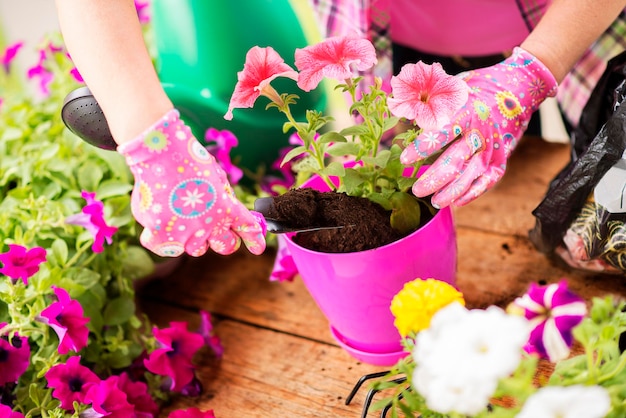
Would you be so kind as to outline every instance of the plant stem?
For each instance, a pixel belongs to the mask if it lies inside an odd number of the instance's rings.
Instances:
[[[70,260],[66,263],[65,268],[70,267],[77,262],[81,255],[88,249],[91,244],[89,242],[85,242],[78,250]]]
[[[294,118],[290,110],[289,105],[283,104],[278,106],[279,110],[284,114],[305,144],[306,152],[316,160],[321,170],[323,170],[325,166],[324,156],[316,141],[308,141],[308,132],[302,130],[298,127],[300,126]],[[320,172],[319,174],[330,190],[334,190],[337,188],[327,175]]]
[[[616,367],[608,373],[602,376],[601,376],[597,379],[597,383],[602,383],[618,375],[626,366],[626,355],[622,353],[620,360],[620,361]]]

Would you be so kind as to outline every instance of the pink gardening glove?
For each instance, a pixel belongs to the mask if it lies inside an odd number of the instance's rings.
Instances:
[[[465,205],[486,191],[503,177],[508,159],[528,125],[531,115],[545,99],[556,94],[557,82],[549,70],[536,57],[516,46],[511,57],[493,66],[459,74],[470,86],[470,94],[465,106],[452,119],[451,123],[439,130],[424,131],[401,155],[402,163],[409,164],[426,158],[451,143],[422,176],[414,183],[412,191],[418,198],[433,194],[431,201],[435,206],[444,207],[453,204],[457,206]]]
[[[140,238],[142,245],[161,256],[179,256],[185,252],[193,256],[201,256],[210,248],[220,254],[230,254],[238,249],[242,240],[252,254],[261,254],[265,248],[265,242],[261,227],[252,214],[236,198],[224,172],[211,154],[197,140],[181,119],[177,110],[172,110],[134,140],[118,146],[118,151],[123,154],[135,178],[135,183],[131,201],[132,212],[137,220],[144,228]]]

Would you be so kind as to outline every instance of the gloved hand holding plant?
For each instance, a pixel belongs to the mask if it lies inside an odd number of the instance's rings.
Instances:
[[[557,83],[550,71],[533,55],[519,47],[514,49],[512,56],[500,63],[493,66],[460,74],[471,88],[469,99],[463,108],[452,118],[451,122],[433,129],[425,129],[410,146],[403,151],[401,161],[407,165],[422,160],[442,150],[449,145],[413,187],[414,195],[423,197],[433,194],[432,203],[439,207],[454,205],[460,206],[470,202],[490,188],[503,177],[508,159],[528,125],[531,115],[545,99],[556,94]]]
[[[420,203],[409,192],[422,163],[410,164],[409,174],[399,158],[403,148],[395,142],[387,149],[381,145],[386,134],[393,133],[401,116],[409,119],[418,127],[397,135],[396,139],[407,143],[415,139],[422,129],[434,129],[449,121],[467,100],[469,89],[463,79],[446,74],[439,64],[427,65],[423,63],[407,64],[391,84],[398,86],[393,99],[389,99],[378,78],[372,86],[361,86],[363,78],[354,75],[352,65],[359,71],[365,71],[376,63],[375,47],[368,40],[351,37],[333,37],[318,44],[295,50],[295,65],[300,72],[293,70],[273,48],[253,47],[247,54],[243,71],[238,73],[238,80],[225,119],[232,119],[234,108],[252,108],[260,95],[270,99],[269,107],[275,107],[288,118],[283,131],[294,129],[303,143],[284,156],[283,165],[297,157],[304,157],[295,165],[299,173],[319,174],[331,189],[353,196],[366,197],[392,212],[391,225],[404,234],[420,226]],[[357,115],[357,123],[337,131],[328,130],[328,125],[335,119],[313,110],[307,111],[307,122],[295,121],[289,107],[299,98],[294,94],[279,94],[270,84],[276,77],[286,77],[297,81],[298,87],[305,91],[310,91],[318,86],[324,77],[340,81],[337,87],[351,98],[350,114]],[[344,160],[351,160],[353,165],[345,167]],[[333,184],[331,177],[338,179],[338,185]]]

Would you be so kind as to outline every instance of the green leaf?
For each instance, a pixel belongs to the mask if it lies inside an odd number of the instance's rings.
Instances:
[[[109,326],[125,324],[135,313],[135,305],[133,299],[129,297],[123,297],[123,296],[111,300],[105,307],[103,315],[103,324]]]
[[[345,174],[343,177],[343,184],[345,191],[348,195],[353,195],[355,190],[364,183],[365,183],[366,179],[360,174],[360,172],[352,168],[345,168]]]
[[[416,180],[415,178],[404,177],[400,177],[397,179],[398,187],[399,191],[403,192],[407,192],[410,188],[411,189]]]
[[[365,125],[361,124],[360,125],[350,126],[343,129],[339,132],[341,135],[345,137],[350,136],[358,136],[366,134],[370,131],[368,129]]]
[[[371,201],[372,201],[378,204],[384,208],[386,210],[391,210],[392,208],[391,203],[388,198],[387,198],[381,193],[372,193],[367,196]]]
[[[84,289],[87,289],[93,286],[100,281],[101,275],[96,271],[89,268],[79,267],[73,267],[66,270],[62,281],[67,283],[68,292],[70,288],[80,290],[80,293],[84,292]],[[76,286],[79,285],[81,289]]]
[[[385,168],[391,157],[391,151],[387,150],[382,150],[374,157],[363,157],[363,161],[367,164],[373,165],[381,168]]]
[[[329,155],[339,157],[349,155],[358,155],[361,148],[360,144],[353,142],[338,142],[340,143],[335,143],[329,147],[326,151]]]
[[[339,133],[332,131],[333,132],[328,132],[321,135],[317,140],[317,142],[321,144],[332,143],[347,142],[347,140],[344,136],[339,134]]]
[[[93,161],[87,160],[79,167],[78,172],[78,181],[79,185],[82,190],[92,191],[96,190],[103,177],[103,173],[99,165],[94,163]]]
[[[146,277],[154,272],[155,264],[148,252],[142,247],[131,245],[127,248],[123,261],[123,267],[122,271],[125,276],[135,279],[138,279]]]
[[[77,299],[83,308],[86,317],[91,318],[87,325],[91,331],[98,335],[100,335],[104,323],[102,315],[102,308],[106,295],[105,293],[104,297],[92,288],[85,292]]]
[[[408,193],[397,192],[392,195],[390,200],[392,206],[391,223],[392,227],[401,233],[406,234],[415,230],[419,227],[421,218],[421,210],[420,205],[416,198]]]
[[[23,131],[20,129],[13,127],[6,127],[0,138],[1,141],[11,141],[21,139],[23,136]]]
[[[122,350],[116,350],[108,355],[106,358],[106,362],[109,367],[116,369],[123,369],[131,365],[132,361],[131,354]]]
[[[283,159],[281,163],[281,167],[285,164],[290,161],[294,158],[301,155],[302,154],[307,152],[307,151],[306,147],[302,145],[294,148],[287,153]]]
[[[51,248],[52,255],[59,266],[64,266],[68,259],[68,247],[66,242],[62,239],[57,239],[52,243]]]
[[[131,192],[133,187],[131,184],[117,180],[107,180],[102,182],[99,186],[95,188],[97,198],[100,200],[106,199],[111,197],[127,195]]]
[[[37,383],[34,382],[29,385],[28,390],[29,396],[33,403],[37,406],[41,406],[45,399],[47,394],[48,390],[40,387]]]
[[[345,168],[343,164],[339,162],[335,161],[333,161],[324,168],[321,172],[323,174],[330,176],[334,176],[343,177],[345,173]]]
[[[383,131],[385,132],[393,128],[398,124],[400,118],[393,116],[390,117],[385,119],[383,125]]]

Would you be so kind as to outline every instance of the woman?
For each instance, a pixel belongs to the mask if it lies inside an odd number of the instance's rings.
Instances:
[[[379,0],[371,4],[357,0],[336,1],[328,14],[322,9],[331,3],[311,0],[330,35],[351,33],[371,34],[381,53],[377,71],[389,71],[388,49],[383,35],[391,34],[397,58],[408,54],[410,60],[421,59],[427,53],[439,59],[446,56],[463,67],[471,57],[480,68],[463,75],[473,91],[468,103],[451,125],[421,135],[403,154],[403,162],[410,163],[426,157],[450,145],[414,187],[414,194],[421,196],[433,195],[433,203],[440,206],[466,204],[494,185],[503,176],[507,158],[526,129],[533,112],[545,98],[556,93],[556,89],[590,45],[609,27],[624,7],[623,0],[557,0],[537,7],[543,16],[535,27],[524,22],[535,22],[533,8],[527,8],[525,17],[518,7],[521,1],[474,0],[467,1],[392,0]],[[146,228],[141,238],[143,245],[161,255],[179,255],[185,252],[198,257],[210,248],[224,255],[235,251],[242,240],[255,255],[262,252],[265,245],[260,227],[251,214],[233,196],[225,176],[211,157],[206,155],[182,120],[161,86],[144,43],[133,0],[56,0],[64,40],[75,64],[104,112],[119,152],[125,155],[135,179],[132,203],[134,217]],[[493,63],[477,58],[496,58]]]

